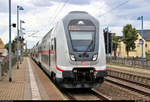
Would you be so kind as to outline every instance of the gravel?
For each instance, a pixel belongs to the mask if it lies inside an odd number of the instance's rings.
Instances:
[[[150,100],[150,97],[148,97],[144,96],[139,93],[137,93],[127,89],[121,87],[105,81],[99,88],[96,88],[96,89],[106,96],[111,97],[113,101],[114,100]]]

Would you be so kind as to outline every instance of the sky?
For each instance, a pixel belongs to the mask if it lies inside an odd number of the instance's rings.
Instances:
[[[12,23],[16,23],[17,21],[17,5],[21,6],[25,9],[19,11],[19,19],[25,21],[25,23],[21,26],[26,29],[22,32],[26,33],[23,35],[25,39],[25,42],[27,42],[28,48],[32,48],[38,41],[42,39],[42,38],[56,23],[58,21],[66,15],[71,11],[85,11],[87,12],[99,20],[100,24],[100,25],[103,29],[107,27],[108,25],[110,32],[115,33],[119,36],[123,36],[122,31],[123,27],[127,24],[132,24],[133,27],[137,29],[141,29],[141,21],[136,20],[137,18],[138,17],[142,15],[144,18],[144,29],[150,29],[150,0],[11,0],[12,2]],[[9,32],[8,23],[9,25],[8,2],[10,0],[0,0],[0,37],[6,45],[7,42],[8,44],[9,38]],[[17,36],[17,32],[16,28],[12,28],[12,40]]]

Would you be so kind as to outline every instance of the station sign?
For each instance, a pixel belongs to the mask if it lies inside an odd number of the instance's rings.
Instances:
[[[95,26],[69,26],[69,28],[68,29],[73,31],[78,30],[89,30],[87,31],[91,30],[89,31],[94,30],[96,29]]]
[[[21,46],[24,46],[24,42],[21,42]]]

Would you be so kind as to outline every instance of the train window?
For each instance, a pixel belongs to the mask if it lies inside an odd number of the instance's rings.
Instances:
[[[54,39],[52,39],[51,42],[51,50],[54,50]]]
[[[82,31],[79,32],[79,31],[74,32],[70,31],[71,41],[72,43],[72,47],[74,51],[81,52],[88,51],[89,52],[94,51],[95,43],[94,38],[95,40],[95,32],[90,32],[84,31],[80,32]]]
[[[71,41],[72,47],[73,50],[77,52],[93,52],[95,47],[96,31],[96,27],[92,21],[83,19],[79,19],[77,20],[78,19],[70,21],[69,25],[68,26],[69,33]]]
[[[53,45],[51,45],[51,50],[53,50]]]
[[[94,32],[70,32],[71,36],[71,39],[74,40],[92,40],[92,35],[93,37]]]
[[[54,43],[55,51],[56,53],[56,38],[54,38]]]
[[[146,49],[147,48],[147,44],[145,44]]]

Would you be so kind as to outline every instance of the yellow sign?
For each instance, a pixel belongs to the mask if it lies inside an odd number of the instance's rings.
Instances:
[[[21,42],[21,46],[24,46],[24,42]]]

